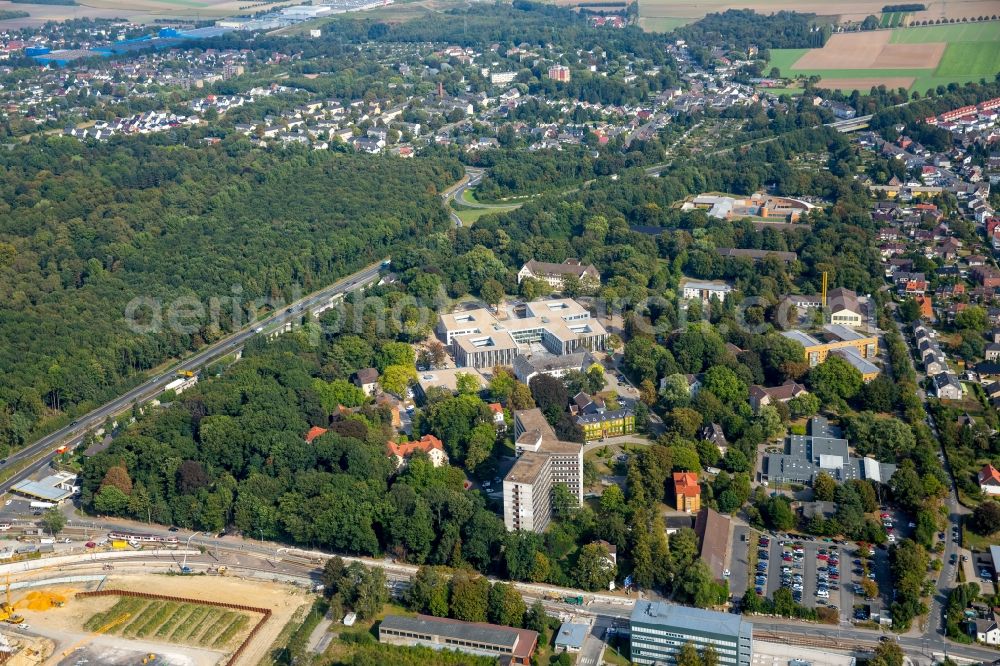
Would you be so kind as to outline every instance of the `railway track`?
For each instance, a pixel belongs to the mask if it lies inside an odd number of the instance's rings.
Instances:
[[[867,641],[862,641],[851,639],[840,639],[833,637],[812,637],[801,634],[761,630],[754,629],[753,638],[760,641],[828,649],[852,651],[873,651],[878,642],[877,640]]]

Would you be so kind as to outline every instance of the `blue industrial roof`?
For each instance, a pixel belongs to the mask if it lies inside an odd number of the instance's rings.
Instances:
[[[179,32],[177,36],[189,39],[205,39],[220,36],[229,32],[233,31],[233,28],[214,26],[208,26],[206,27],[198,28]]]
[[[64,500],[72,495],[72,491],[62,489],[56,485],[62,480],[56,476],[49,476],[39,481],[26,480],[13,485],[12,490],[26,496],[33,497],[47,501],[58,502]]]
[[[564,622],[561,626],[559,632],[554,641],[556,647],[564,647],[577,650],[581,648],[588,632],[590,626],[583,624]]]

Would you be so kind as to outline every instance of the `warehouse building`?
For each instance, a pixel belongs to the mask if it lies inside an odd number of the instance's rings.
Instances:
[[[537,646],[538,634],[534,631],[484,623],[459,621],[424,615],[412,617],[387,615],[379,625],[378,634],[380,642],[395,645],[429,647],[433,649],[454,650],[472,655],[498,657],[511,664],[528,665]]]

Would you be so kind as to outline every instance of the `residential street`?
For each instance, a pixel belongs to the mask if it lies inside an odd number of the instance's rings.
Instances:
[[[961,515],[968,512],[958,502],[957,489],[946,457],[942,448],[943,465],[949,476],[950,484],[946,505],[948,510],[948,524],[946,530],[945,550],[942,556],[943,566],[938,577],[935,594],[931,601],[929,612],[922,631],[917,624],[907,633],[908,637],[920,636],[925,640],[939,639],[945,641],[944,609],[949,591],[956,583],[956,565],[950,563],[951,555],[961,556],[961,543],[956,543],[952,536],[952,530],[957,528],[961,535]],[[890,306],[894,323],[911,352],[908,360],[916,374],[918,383],[923,383],[924,375],[914,366],[912,356],[913,352],[910,333],[899,318],[899,311],[894,302]],[[927,422],[933,434],[937,436],[938,432],[929,409],[927,415]],[[917,393],[927,410],[927,395],[921,387]]]

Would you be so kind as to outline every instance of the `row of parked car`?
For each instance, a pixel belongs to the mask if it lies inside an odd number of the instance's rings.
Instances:
[[[814,596],[821,600],[825,600],[829,598],[831,589],[835,590],[839,590],[839,581],[840,577],[839,562],[839,552],[837,546],[830,546],[830,549],[822,548],[817,552],[817,588]]]
[[[765,536],[761,536],[758,540],[758,562],[756,567],[755,582],[755,591],[760,597],[766,594],[769,554],[768,549],[770,542],[769,538]]]

